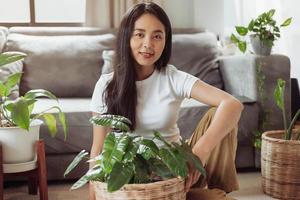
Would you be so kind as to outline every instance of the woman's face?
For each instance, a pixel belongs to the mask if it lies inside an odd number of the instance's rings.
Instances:
[[[134,29],[130,41],[130,45],[133,56],[138,65],[143,66],[154,67],[154,63],[159,59],[164,49],[165,45],[165,28],[163,24],[153,15],[149,14],[144,14],[138,18],[134,25]]]

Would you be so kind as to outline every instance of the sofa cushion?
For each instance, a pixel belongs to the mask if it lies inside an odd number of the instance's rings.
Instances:
[[[59,97],[91,97],[96,82],[100,76],[103,63],[101,55],[103,50],[112,48],[116,36],[108,34],[94,36],[80,35],[56,36],[37,36],[17,34],[9,34],[5,51],[18,51],[25,52],[27,56],[24,61],[24,66],[23,68],[24,74],[21,81],[20,88],[20,94],[22,95],[31,89],[37,89],[42,88],[50,91]]]
[[[201,32],[203,33],[191,34],[179,34],[173,35],[172,52],[170,63],[177,67],[178,69],[189,73],[199,78],[205,82],[221,89],[223,88],[223,84],[219,69],[218,61],[217,60],[220,53],[217,46],[217,40],[216,35],[210,32]]]

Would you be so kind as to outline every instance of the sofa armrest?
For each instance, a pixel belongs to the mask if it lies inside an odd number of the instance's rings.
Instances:
[[[240,56],[229,56],[220,58],[220,69],[224,83],[224,87],[227,92],[235,96],[244,96],[254,100],[258,103],[261,109],[260,110],[265,112],[268,115],[266,123],[265,130],[276,129],[283,129],[282,115],[281,112],[277,107],[274,100],[273,93],[277,83],[277,79],[281,78],[286,81],[285,104],[288,120],[290,120],[291,110],[291,95],[290,72],[290,61],[288,57],[283,55],[257,56],[258,55],[244,55]]]

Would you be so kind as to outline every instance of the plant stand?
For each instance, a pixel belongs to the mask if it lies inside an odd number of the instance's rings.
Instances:
[[[39,139],[36,143],[37,157],[37,166],[33,169],[27,171],[23,171],[14,173],[5,173],[3,168],[2,147],[0,144],[0,200],[3,200],[3,182],[5,177],[7,177],[26,176],[28,179],[28,193],[30,194],[37,195],[37,185],[39,188],[39,192],[40,200],[48,200],[47,176],[46,166],[45,153],[44,141]]]

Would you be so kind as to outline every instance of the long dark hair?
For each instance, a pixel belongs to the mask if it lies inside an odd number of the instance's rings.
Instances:
[[[171,25],[168,17],[161,7],[154,3],[140,3],[131,8],[124,16],[119,27],[116,43],[114,63],[113,61],[114,68],[114,72],[112,80],[108,85],[104,94],[104,98],[108,109],[107,113],[112,114],[121,115],[126,117],[132,121],[131,131],[136,128],[136,113],[137,97],[136,80],[137,74],[135,66],[136,64],[131,52],[130,41],[134,28],[135,23],[138,18],[144,14],[147,13],[154,15],[164,25],[166,36],[165,46],[161,56],[155,63],[155,68],[159,70],[165,68],[169,61],[171,54],[172,38]]]

